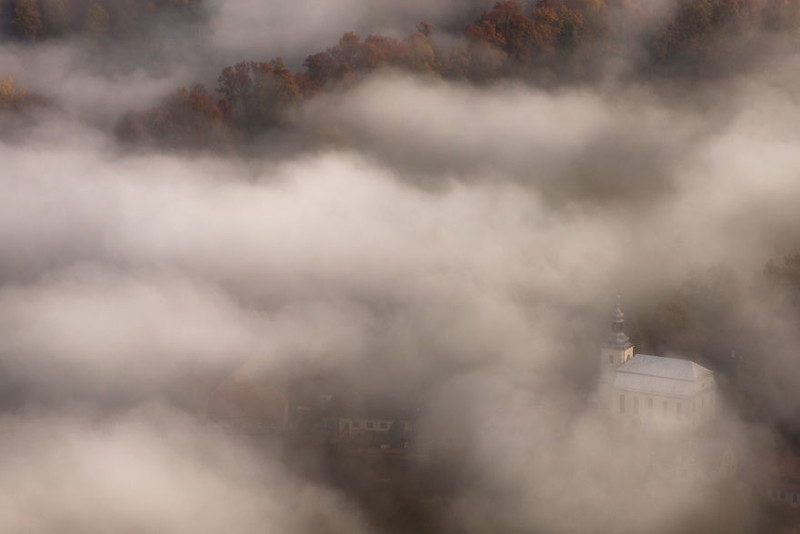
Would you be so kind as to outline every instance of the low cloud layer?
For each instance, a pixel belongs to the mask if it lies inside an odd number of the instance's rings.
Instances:
[[[64,529],[85,532],[123,532],[131,529],[172,533],[190,531],[203,533],[231,529],[245,533],[273,530],[291,533],[309,532],[322,525],[334,532],[368,532],[366,526],[356,510],[342,498],[324,487],[295,480],[275,461],[264,453],[243,447],[217,431],[172,412],[150,406],[101,422],[77,418],[30,415],[23,417],[4,417],[0,422],[5,436],[0,445],[4,458],[2,464],[6,475],[0,489],[3,497],[2,527],[14,531],[56,532]]]
[[[146,106],[170,88],[198,78],[201,67],[124,69],[113,75],[87,64],[80,44],[45,44],[43,49],[2,45],[0,68],[33,87],[51,87],[62,107],[0,145],[0,378],[1,525],[7,531],[192,532],[369,532],[378,529],[354,496],[335,488],[323,475],[290,468],[280,450],[256,447],[208,422],[204,408],[214,387],[245,361],[267,376],[292,366],[341,370],[357,388],[420,395],[419,455],[455,465],[455,487],[440,511],[442,529],[455,531],[646,532],[746,531],[758,522],[757,502],[741,487],[695,476],[716,467],[721,443],[655,437],[605,425],[588,403],[596,376],[597,351],[615,294],[636,308],[698,271],[724,265],[741,284],[731,323],[745,325],[758,367],[751,384],[777,419],[797,414],[796,316],[765,290],[759,277],[766,262],[798,247],[799,106],[793,95],[799,62],[789,53],[751,74],[705,85],[604,82],[601,86],[544,90],[512,83],[478,87],[392,72],[379,72],[350,90],[313,99],[291,118],[300,132],[328,139],[323,149],[241,157],[127,151],[108,134],[120,102]],[[449,5],[396,7],[318,2],[251,20],[251,5],[236,2],[209,6],[211,36],[206,44],[220,58],[257,48],[261,33],[269,50],[319,48],[344,28],[384,18],[391,29],[407,17],[445,18]],[[725,445],[738,452],[771,446],[764,430],[727,407],[719,432]],[[308,31],[290,36],[286,29],[299,17],[309,22]]]

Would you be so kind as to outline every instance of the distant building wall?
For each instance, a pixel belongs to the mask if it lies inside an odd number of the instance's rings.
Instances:
[[[751,460],[750,468],[752,472],[751,477],[754,483],[756,491],[765,499],[775,504],[790,506],[794,508],[800,508],[800,455],[791,454],[779,454],[767,455]]]
[[[691,427],[698,427],[713,419],[716,414],[717,406],[716,391],[714,387],[709,387],[691,397],[676,397],[623,390],[618,388],[614,389],[609,400],[608,411],[617,418],[639,423],[658,428],[664,428],[680,426]]]
[[[363,440],[365,445],[388,441],[390,437],[389,433],[393,425],[398,425],[403,440],[408,439],[413,429],[412,423],[408,420],[376,419],[357,417],[328,417],[323,419],[323,424],[328,434],[331,438],[347,440]]]

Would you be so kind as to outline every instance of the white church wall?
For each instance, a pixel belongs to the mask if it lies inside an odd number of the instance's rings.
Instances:
[[[690,398],[677,398],[660,395],[614,389],[610,399],[609,412],[618,419],[622,419],[656,428],[699,427],[712,420],[715,414],[715,395],[711,390]]]

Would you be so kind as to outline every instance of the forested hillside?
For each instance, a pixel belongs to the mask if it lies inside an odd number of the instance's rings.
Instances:
[[[484,84],[503,79],[517,79],[547,87],[600,81],[622,63],[624,78],[640,80],[713,78],[733,73],[749,64],[766,39],[797,30],[800,19],[800,3],[796,0],[681,0],[675,4],[618,0],[542,0],[529,5],[511,0],[498,2],[466,27],[459,39],[437,34],[437,29],[424,21],[403,38],[373,34],[363,37],[346,31],[337,44],[307,56],[300,71],[292,72],[281,58],[251,58],[223,69],[213,89],[198,85],[177,89],[153,109],[132,111],[118,126],[118,135],[123,141],[167,148],[173,147],[227,150],[266,131],[292,127],[287,115],[298,105],[320,93],[346,89],[377,69],[393,68],[449,79]],[[104,3],[86,0],[3,0],[3,36],[24,42],[45,42],[77,34],[94,39],[143,39],[156,17],[169,14],[179,20],[192,20],[202,14],[202,2],[183,0],[130,0]]]
[[[626,76],[633,79],[712,78],[736,71],[751,58],[751,48],[761,46],[763,35],[788,32],[798,27],[800,3],[795,0],[770,0],[763,2],[744,0],[683,0],[673,7],[655,2],[625,2],[617,0],[545,0],[528,9],[514,0],[499,2],[464,29],[462,38],[454,42],[437,39],[436,29],[425,22],[419,23],[414,31],[402,39],[379,35],[360,36],[352,32],[345,33],[337,44],[307,57],[301,71],[291,72],[280,58],[242,62],[223,69],[213,90],[200,86],[178,89],[156,108],[131,113],[119,126],[119,137],[125,141],[169,147],[227,148],[271,129],[291,127],[287,114],[300,103],[322,92],[345,89],[375,70],[389,67],[437,77],[483,84],[504,79],[518,79],[547,87],[585,83],[605,77],[609,66],[621,61],[629,65]]]
[[[0,4],[0,30],[4,37],[24,41],[43,41],[77,35],[85,35],[95,38],[129,39],[139,37],[147,33],[148,27],[159,13],[172,12],[184,17],[190,16],[196,6],[192,0],[116,0],[101,2],[90,0],[3,0]]]

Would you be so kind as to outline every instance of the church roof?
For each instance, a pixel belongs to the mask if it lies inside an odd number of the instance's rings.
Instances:
[[[699,392],[713,382],[712,371],[691,361],[679,359],[640,354],[636,354],[633,358],[619,366],[616,370],[614,381],[614,388],[656,395],[690,397]]]

